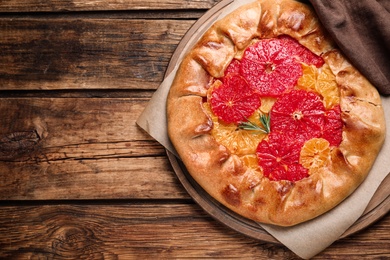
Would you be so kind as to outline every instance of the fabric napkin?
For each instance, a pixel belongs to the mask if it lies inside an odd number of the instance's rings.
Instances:
[[[360,72],[375,86],[382,95],[390,95],[390,0],[310,0],[320,20],[343,52]]]
[[[382,181],[388,174],[390,170],[390,160],[388,160],[390,152],[390,140],[387,139],[373,167],[369,176],[355,192],[334,209],[323,215],[305,223],[292,227],[278,227],[270,225],[258,224],[287,247],[299,256],[303,258],[310,258],[321,252],[335,241],[361,216],[374,193]],[[166,149],[175,154],[177,154],[167,135],[166,100],[171,84],[176,72],[181,59],[184,54],[197,40],[211,24],[242,5],[254,1],[252,0],[235,0],[230,3],[219,16],[212,16],[193,33],[177,62],[176,66],[160,85],[145,109],[138,119],[136,123],[163,145]],[[382,101],[386,116],[386,122],[390,122],[390,98],[382,97]],[[390,130],[388,127],[386,136],[390,137]]]

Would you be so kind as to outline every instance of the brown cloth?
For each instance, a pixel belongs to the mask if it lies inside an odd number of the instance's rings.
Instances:
[[[340,48],[350,61],[377,89],[383,95],[390,95],[390,0],[310,0],[321,22],[331,35]]]

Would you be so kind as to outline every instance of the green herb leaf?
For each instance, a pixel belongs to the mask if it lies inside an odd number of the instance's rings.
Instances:
[[[262,124],[266,132],[266,133],[270,133],[270,115],[262,115],[264,114],[260,115],[260,121]]]
[[[253,131],[259,131],[267,134],[270,133],[270,116],[265,115],[261,114],[260,116],[259,114],[259,121],[260,121],[262,125],[260,126],[248,120],[246,122],[242,122],[238,125],[238,129]]]

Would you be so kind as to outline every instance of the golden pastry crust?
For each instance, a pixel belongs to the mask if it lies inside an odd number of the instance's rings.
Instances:
[[[188,171],[199,184],[213,197],[227,207],[241,215],[255,221],[283,226],[291,226],[311,219],[331,209],[352,193],[367,176],[383,143],[385,134],[385,121],[378,92],[346,59],[334,46],[309,6],[290,0],[259,0],[241,7],[217,22],[202,36],[198,42],[185,56],[178,70],[167,99],[168,134],[173,144]],[[212,79],[221,77],[233,58],[240,58],[247,47],[256,39],[273,38],[280,35],[289,35],[317,55],[321,55],[334,74],[340,90],[340,99],[341,115],[344,125],[341,144],[331,151],[331,163],[308,177],[295,182],[285,181],[272,181],[245,165],[238,156],[231,153],[227,148],[216,141],[211,134],[214,124],[202,105],[205,98]]]

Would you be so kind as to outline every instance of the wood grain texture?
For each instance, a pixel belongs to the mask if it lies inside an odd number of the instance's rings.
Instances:
[[[99,11],[103,10],[105,11],[116,10],[114,11],[123,10],[155,10],[200,9],[208,9],[215,5],[220,0],[194,0],[190,1],[182,0],[150,0],[146,1],[140,0],[128,0],[124,1],[116,0],[89,0],[85,1],[81,0],[67,0],[63,1],[59,0],[48,0],[44,1],[40,0],[6,0],[1,2],[0,8],[0,12],[44,12],[87,11]]]
[[[130,98],[2,98],[0,102],[0,116],[2,120],[0,127],[0,199],[36,200],[57,199],[107,199],[130,198],[135,199],[156,198],[188,198],[187,193],[182,189],[173,172],[165,155],[165,149],[134,123],[147,103],[147,99]]]
[[[73,89],[156,89],[163,79],[166,68],[172,54],[181,38],[194,22],[190,20],[154,20],[132,19],[82,19],[69,17],[65,18],[42,19],[28,18],[6,18],[0,19],[0,43],[2,54],[0,58],[0,82],[2,90]]]
[[[0,150],[0,159],[8,161],[23,161],[30,160],[35,162],[74,159],[94,159],[159,155],[165,155],[164,149],[146,133],[134,123],[147,104],[147,99],[128,98],[2,98],[0,102],[0,114],[2,121],[0,128],[0,138],[2,144]],[[23,138],[34,139],[35,136],[35,144],[25,144],[21,141]]]
[[[177,179],[161,145],[135,125],[135,121],[161,82],[172,54],[185,33],[206,10],[216,5],[219,0],[167,0],[157,1],[123,0],[90,1],[70,0],[2,0],[0,6],[0,254],[0,259],[174,259],[182,258],[299,259],[296,255],[282,245],[267,243],[247,237],[228,228],[212,218],[194,203]],[[388,216],[365,230],[337,242],[313,259],[385,259],[390,257],[389,238],[390,220]]]
[[[205,214],[197,205],[192,204],[138,203],[130,202],[122,205],[109,205],[105,204],[89,205],[61,205],[31,206],[3,206],[0,212],[0,257],[19,259],[47,258],[52,259],[128,259],[141,258],[145,259],[200,258],[228,258],[239,255],[241,259],[300,259],[283,246],[263,242],[251,239],[224,227]],[[390,241],[386,236],[390,223],[390,218],[386,217],[366,231],[359,233],[355,236],[338,241],[313,259],[345,258],[354,259],[381,257],[390,257],[389,245]],[[355,245],[352,250],[351,245]]]
[[[90,160],[75,160],[34,163],[30,162],[10,163],[1,163],[0,174],[0,200],[70,200],[81,199],[79,200],[94,199],[188,199],[190,198],[177,180],[174,174],[170,169],[169,161],[162,157],[147,157],[145,158],[133,158]]]

